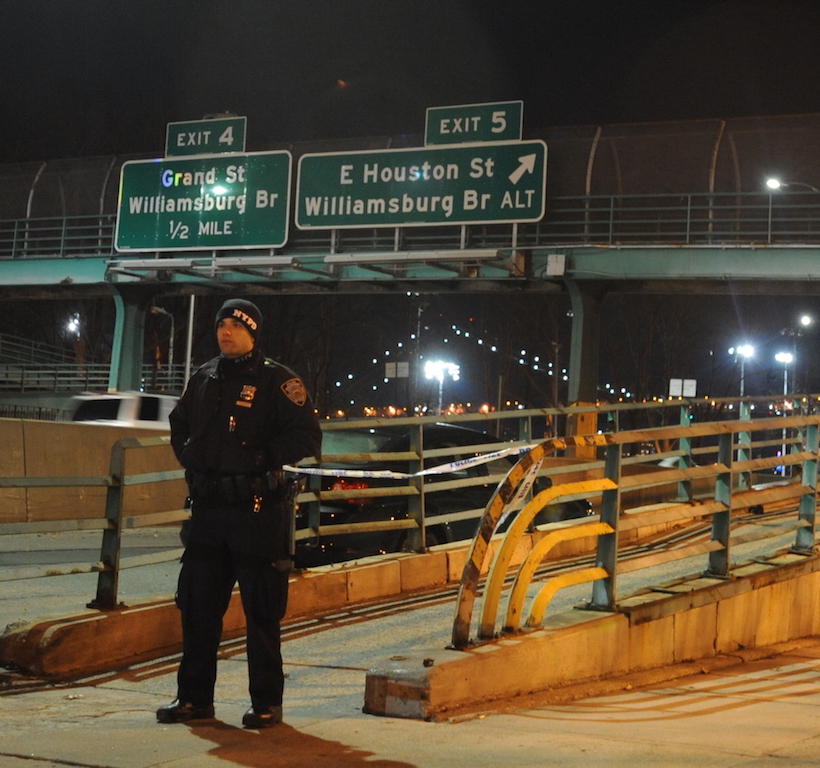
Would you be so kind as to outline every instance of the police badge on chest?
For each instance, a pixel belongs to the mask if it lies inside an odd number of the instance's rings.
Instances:
[[[257,387],[252,385],[244,385],[239,395],[239,400],[236,401],[236,405],[249,408],[252,407],[252,403],[254,399]]]

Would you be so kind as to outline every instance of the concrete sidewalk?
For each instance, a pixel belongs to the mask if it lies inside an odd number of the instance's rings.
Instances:
[[[820,766],[820,647],[807,643],[772,658],[744,662],[742,656],[720,671],[696,670],[694,675],[664,682],[637,676],[561,693],[563,698],[545,695],[496,705],[492,711],[435,723],[362,714],[365,674],[370,665],[392,648],[395,654],[410,653],[437,637],[452,607],[445,601],[418,607],[347,612],[288,627],[283,648],[286,661],[285,723],[265,732],[242,730],[241,716],[248,704],[245,654],[242,642],[225,643],[220,661],[215,719],[194,725],[158,725],[153,712],[174,695],[176,656],[67,684],[52,685],[18,679],[0,695],[0,767],[5,768],[56,768],[65,764],[90,768],[204,768],[222,766],[312,768],[450,768],[457,764],[478,768],[608,767],[764,768]]]
[[[454,609],[454,590],[415,590],[409,603],[401,594],[377,597],[287,621],[282,638],[286,667],[285,724],[264,732],[242,730],[241,717],[248,705],[245,646],[241,637],[223,643],[216,696],[216,719],[191,726],[156,724],[154,710],[174,698],[177,656],[172,655],[63,683],[50,683],[9,672],[0,676],[0,768],[37,768],[73,765],[88,768],[205,768],[212,766],[335,768],[385,767],[450,768],[459,762],[474,768],[569,766],[580,768],[630,766],[749,768],[820,765],[820,642],[817,638],[584,685],[492,705],[436,723],[363,714],[365,677],[374,664],[391,657],[398,659],[448,644]],[[29,622],[82,605],[93,595],[94,576],[70,576],[4,584],[0,608],[3,619],[24,606]],[[149,598],[169,600],[178,565],[171,563],[122,574],[122,593],[129,603]],[[580,598],[571,588],[557,600],[556,610],[564,610]],[[363,576],[348,576],[348,589],[370,590]],[[417,560],[427,573],[441,558]],[[65,578],[59,598],[46,594]],[[394,576],[401,569],[395,563],[386,569]]]

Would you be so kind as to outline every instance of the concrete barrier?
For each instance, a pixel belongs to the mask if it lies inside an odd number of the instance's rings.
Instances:
[[[112,447],[121,437],[159,437],[162,433],[155,430],[136,429],[65,422],[55,422],[19,419],[0,419],[0,442],[4,447],[0,460],[0,477],[100,477],[109,475]],[[37,487],[0,489],[0,523],[14,523],[82,519],[101,519],[105,517],[106,488],[100,485],[95,487]],[[183,479],[129,486],[122,491],[125,515],[139,515],[181,508],[187,493]],[[169,444],[127,452],[126,469],[128,474],[148,473],[163,470],[178,470],[179,466]]]
[[[373,666],[366,677],[365,711],[372,714],[423,719],[433,719],[491,706],[491,702],[591,681],[763,647],[820,634],[820,611],[815,600],[820,582],[820,560],[817,556],[783,553],[763,562],[755,562],[734,571],[736,578],[724,580],[701,577],[663,586],[663,590],[647,590],[619,602],[619,613],[576,611],[548,616],[541,628],[509,635],[459,651],[434,648],[407,657],[386,659]]]

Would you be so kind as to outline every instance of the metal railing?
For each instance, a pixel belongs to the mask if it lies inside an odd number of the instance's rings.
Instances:
[[[684,245],[759,244],[790,244],[816,242],[820,236],[820,192],[801,191],[784,193],[740,193],[586,196],[554,198],[548,214],[536,227],[535,242],[604,245],[629,244]]]
[[[682,426],[640,431],[642,438],[675,443],[681,447],[670,455],[678,457],[679,467],[627,474],[628,460],[622,448],[637,436],[628,432],[599,434],[580,438],[557,438],[538,445],[522,458],[490,500],[469,553],[463,573],[451,645],[461,649],[469,644],[474,607],[479,593],[479,582],[492,535],[525,481],[548,453],[574,445],[601,447],[605,455],[599,476],[545,490],[530,500],[516,517],[495,554],[484,588],[484,601],[476,635],[481,641],[495,638],[499,622],[504,632],[518,632],[525,615],[524,605],[536,569],[554,545],[576,538],[589,537],[596,541],[593,567],[580,567],[549,580],[532,599],[525,625],[539,627],[550,599],[561,588],[590,582],[592,586],[588,609],[615,612],[618,605],[617,576],[687,558],[700,557],[704,577],[731,579],[735,565],[730,557],[734,547],[751,542],[780,542],[785,534],[794,534],[790,553],[815,558],[815,522],[817,498],[818,433],[820,415],[751,420],[749,408],[742,408],[740,421],[691,424],[683,413]],[[514,580],[505,615],[500,618],[499,607],[513,555],[527,527],[543,505],[570,493],[599,497],[599,519],[552,531],[534,547],[519,568]],[[710,540],[686,546],[659,548],[646,556],[622,559],[618,533],[643,527],[650,529],[667,524],[684,525],[703,518],[712,519]],[[754,449],[771,446],[770,434],[779,429],[787,431],[790,453],[753,458]],[[677,490],[648,505],[627,502],[627,492],[671,486]],[[765,505],[785,505],[795,511],[791,518],[773,524],[762,518],[750,521],[742,512],[763,515]],[[714,438],[717,444],[699,452],[701,460],[708,454],[707,464],[697,465],[691,441],[703,437]],[[754,486],[752,477],[781,468],[780,482],[769,474],[769,481]]]
[[[293,231],[283,253],[310,253],[354,251],[427,250],[468,247],[531,247],[561,245],[638,245],[797,244],[817,241],[820,236],[820,191],[795,191],[719,193],[677,193],[642,195],[616,195],[564,196],[548,198],[547,215],[538,224],[520,224],[513,235],[509,225],[469,225],[465,227],[418,227],[351,230],[336,230],[321,233]],[[7,259],[114,256],[115,213],[103,215],[0,220],[0,260]]]
[[[67,363],[76,366],[76,351],[14,336],[4,333],[0,333],[0,362],[5,363],[33,364],[38,365],[61,364]]]
[[[181,556],[182,548],[121,559],[123,529],[169,524],[182,521],[190,516],[190,509],[180,509],[137,515],[126,515],[123,503],[123,492],[126,487],[184,479],[184,470],[176,469],[130,475],[126,473],[126,457],[130,451],[170,445],[169,436],[146,438],[121,438],[113,445],[108,475],[73,477],[64,476],[48,477],[0,477],[0,488],[107,488],[105,514],[103,519],[68,519],[0,524],[0,535],[15,535],[39,533],[58,533],[72,531],[102,531],[102,538],[99,561],[89,563],[68,563],[60,565],[30,566],[2,570],[0,581],[5,581],[88,573],[98,573],[97,594],[89,606],[106,610],[116,608],[119,577],[121,569],[173,561]]]
[[[606,420],[609,412],[626,410],[618,407],[493,413],[492,420],[508,420],[520,439],[509,441],[491,438],[466,450],[482,454],[504,447],[527,447],[527,452],[505,477],[504,473],[461,478],[450,472],[447,480],[416,477],[386,487],[340,490],[308,490],[296,497],[297,504],[361,497],[374,498],[404,495],[411,499],[408,519],[399,521],[401,527],[419,532],[448,518],[482,520],[462,583],[454,641],[466,643],[485,550],[500,518],[507,512],[519,510],[489,577],[489,583],[497,586],[507,570],[506,557],[543,506],[562,498],[596,498],[601,520],[591,523],[580,520],[572,529],[547,525],[555,540],[581,534],[598,537],[597,566],[581,580],[593,582],[592,606],[611,610],[617,601],[615,586],[618,574],[649,566],[661,559],[671,560],[707,553],[709,573],[730,576],[730,551],[739,539],[733,532],[739,509],[761,509],[770,504],[795,503],[796,515],[785,527],[796,532],[794,550],[813,555],[817,470],[819,413],[777,418],[749,419],[750,410],[743,408],[739,420],[692,423],[685,404],[632,408],[637,418],[668,419],[672,412],[681,418],[672,425],[543,440],[532,438],[533,421],[546,417],[571,419],[592,410]],[[176,560],[181,550],[121,559],[121,532],[127,528],[175,523],[189,516],[184,508],[141,515],[128,515],[123,504],[123,490],[130,486],[181,480],[181,468],[129,475],[125,456],[131,452],[168,445],[169,466],[174,465],[167,436],[154,438],[123,438],[113,445],[108,474],[91,477],[1,477],[0,488],[61,487],[107,487],[105,519],[0,524],[0,535],[75,530],[102,530],[101,554],[97,563],[6,571],[0,580],[99,572],[95,608],[115,609],[120,569]],[[711,542],[708,547],[667,549],[665,555],[654,554],[651,561],[622,563],[618,560],[618,532],[668,522],[684,523],[708,515],[714,522]],[[405,461],[410,469],[465,453],[465,447],[423,451],[423,430],[436,419],[412,420],[421,440],[403,453],[325,456],[323,467],[360,461],[372,470],[390,461]],[[488,485],[499,482],[497,490],[485,508],[428,517],[424,501],[449,488],[472,484]],[[594,454],[533,471],[553,479],[554,485],[528,501],[526,494],[517,499],[517,488],[539,460],[554,452],[569,453],[581,451]],[[353,527],[316,526],[297,533],[297,538],[382,529],[392,520]],[[674,445],[672,450],[651,454],[634,454],[635,445]],[[784,527],[762,526],[753,536],[760,539],[782,534]],[[494,631],[495,615],[482,618],[482,636]],[[680,468],[659,468],[658,459],[677,458]],[[585,479],[561,486],[561,477],[570,472]],[[331,423],[334,430],[358,428],[360,423]],[[785,443],[790,453],[784,457],[776,449]],[[422,534],[415,549],[424,550],[425,542]],[[467,415],[449,419],[461,422],[471,420]],[[546,555],[543,546],[532,558]]]
[[[79,392],[83,391],[104,392],[108,390],[110,379],[110,363],[89,363],[75,362],[69,363],[47,365],[32,363],[0,363],[0,391],[27,392]],[[166,392],[172,394],[180,394],[184,387],[185,366],[181,364],[158,369],[148,363],[142,366],[142,389],[151,392]]]
[[[0,259],[44,258],[111,255],[114,251],[113,244],[116,214],[103,215],[32,218],[0,220]]]

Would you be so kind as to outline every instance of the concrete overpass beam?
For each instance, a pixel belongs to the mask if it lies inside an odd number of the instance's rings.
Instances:
[[[599,364],[600,330],[600,308],[605,292],[604,288],[596,283],[567,280],[566,284],[570,296],[573,316],[572,321],[569,373],[569,403],[594,403],[597,399],[597,384]]]
[[[116,314],[109,382],[109,391],[140,390],[142,383],[142,371],[144,344],[145,318],[153,299],[153,293],[140,286],[112,286],[113,297],[115,302]]]

